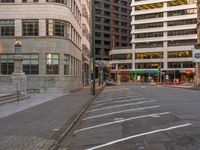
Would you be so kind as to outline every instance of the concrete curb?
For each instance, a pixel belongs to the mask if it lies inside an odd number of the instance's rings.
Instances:
[[[59,144],[63,139],[71,130],[74,127],[81,117],[94,101],[98,95],[102,92],[105,87],[104,85],[97,94],[96,92],[96,95],[91,97],[86,104],[84,104],[80,110],[76,113],[63,125],[64,127],[64,129],[60,131],[62,132],[61,134],[55,142],[54,140],[54,143],[47,149],[50,150],[56,150],[58,148]]]

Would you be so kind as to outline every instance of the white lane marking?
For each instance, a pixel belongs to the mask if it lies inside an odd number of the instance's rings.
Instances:
[[[174,129],[186,127],[191,125],[193,124],[189,123],[187,124],[186,124],[175,126],[170,127],[161,129],[155,130],[148,132],[143,133],[135,135],[120,139],[113,141],[100,145],[90,148],[86,149],[87,150],[93,150],[97,149],[111,145],[121,142],[132,139],[143,136],[153,134],[160,132],[162,132],[172,130]]]
[[[105,101],[110,100],[121,99],[132,98],[136,97],[140,97],[143,95],[135,95],[131,96],[133,95],[128,96],[126,95],[122,95],[124,96],[112,97],[107,97],[99,99],[100,98],[95,99],[98,100],[95,102]]]
[[[116,101],[108,103],[104,103],[100,104],[102,103],[94,105],[93,106],[93,107],[100,106],[107,104],[113,104],[125,102],[136,101],[140,100],[144,100],[146,98],[134,98],[136,99],[132,99],[124,100]]]
[[[133,111],[144,110],[156,108],[160,107],[160,105],[155,106],[143,107],[138,108],[125,110],[122,111],[118,111],[110,113],[103,114],[94,116],[86,117],[88,118],[83,118],[83,121],[86,120],[97,118],[102,117],[113,115],[117,114],[130,112]]]
[[[132,97],[124,97],[114,98],[101,100],[98,100],[94,102],[96,104],[104,102],[115,101],[113,100],[123,99],[127,99],[136,98],[140,98],[142,96],[134,96]]]
[[[107,107],[95,109],[93,109],[87,112],[94,112],[107,109],[117,108],[127,106],[140,104],[147,103],[151,103],[156,101],[154,100],[147,100],[149,101],[144,101],[133,103],[131,103],[119,105]]]
[[[78,133],[79,132],[88,130],[97,128],[106,126],[118,123],[120,123],[132,120],[145,118],[150,117],[154,117],[155,115],[159,115],[159,116],[168,114],[171,112],[165,112],[161,113],[155,113],[147,115],[133,117],[124,119],[122,119],[115,121],[106,123],[93,126],[81,129],[75,131],[74,133]]]

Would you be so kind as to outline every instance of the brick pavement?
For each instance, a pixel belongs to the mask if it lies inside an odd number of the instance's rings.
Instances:
[[[47,150],[55,141],[58,137],[59,130],[62,129],[63,125],[69,120],[81,109],[83,105],[87,103],[92,97],[89,86],[79,91],[66,95],[36,106],[32,107],[2,118],[0,118],[0,150]],[[100,87],[96,89],[100,91]]]

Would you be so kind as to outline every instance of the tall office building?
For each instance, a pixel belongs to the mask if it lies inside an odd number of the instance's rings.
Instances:
[[[99,60],[110,60],[109,53],[110,50],[117,48],[125,48],[130,47],[131,35],[130,33],[131,29],[130,23],[131,19],[130,15],[131,9],[130,5],[131,1],[129,0],[95,0],[95,43],[96,59]]]
[[[92,9],[91,0],[81,0],[82,6],[82,68],[83,72],[82,73],[82,77],[83,85],[88,85],[90,82],[91,77],[90,76],[90,70],[91,66],[90,65],[91,63],[90,59],[91,53],[91,35],[92,11],[91,13]]]
[[[132,38],[132,50],[122,51],[123,55],[132,55],[126,64],[121,64],[122,60],[115,60],[114,64],[120,64],[116,69],[126,70],[130,73],[134,80],[141,79],[139,80],[147,81],[150,79],[159,80],[158,71],[161,70],[162,72],[162,81],[187,81],[192,80],[193,76],[194,68],[194,64],[192,61],[192,50],[197,40],[196,26],[197,20],[197,8],[196,4],[197,0],[133,0],[131,5],[132,9],[131,17],[132,15],[132,32],[131,30]],[[119,54],[121,51],[114,51],[111,53]]]
[[[14,45],[17,37],[21,41],[22,45],[23,65],[23,70],[27,76],[27,89],[39,89],[48,92],[55,91],[64,92],[79,89],[82,85],[82,78],[81,74],[82,70],[82,64],[81,66],[82,58],[81,52],[82,44],[81,39],[82,35],[81,22],[81,16],[82,8],[80,0],[0,0],[0,64],[1,82],[9,81],[9,77],[12,73],[14,68],[14,63],[13,56],[15,52]]]

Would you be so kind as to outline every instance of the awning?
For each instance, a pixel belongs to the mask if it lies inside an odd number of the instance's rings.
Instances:
[[[159,73],[159,70],[130,70],[127,72],[132,73],[138,74],[136,73],[140,74],[151,73]]]

